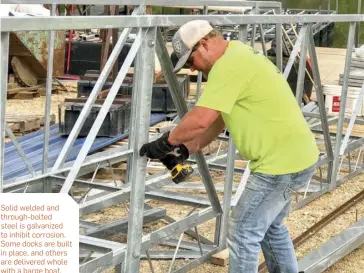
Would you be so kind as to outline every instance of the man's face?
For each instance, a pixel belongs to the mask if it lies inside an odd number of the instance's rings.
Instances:
[[[196,70],[202,72],[205,78],[206,76],[206,79],[212,67],[212,64],[211,59],[209,55],[208,48],[205,43],[207,41],[202,41],[204,42],[200,42],[200,44],[196,50],[192,52],[187,62],[186,61],[186,66],[188,66],[192,72]]]

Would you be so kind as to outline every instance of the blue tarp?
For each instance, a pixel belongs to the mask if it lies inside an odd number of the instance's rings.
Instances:
[[[44,131],[40,129],[39,131],[26,135],[17,139],[22,148],[27,156],[35,171],[41,171],[43,164],[43,145]],[[24,162],[11,141],[5,144],[5,152],[4,179],[5,181],[29,174],[29,172]],[[54,123],[50,128],[48,159],[48,167],[52,167],[54,164],[68,137],[63,137],[59,135],[59,125]],[[97,137],[90,149],[89,153],[92,153],[115,142],[128,137],[128,133],[112,138],[108,137]],[[66,162],[69,161],[75,160],[86,138],[87,137],[77,138],[74,143],[73,147],[67,158]],[[153,113],[151,116],[151,120],[150,124],[153,125],[166,119],[166,114],[157,114]]]

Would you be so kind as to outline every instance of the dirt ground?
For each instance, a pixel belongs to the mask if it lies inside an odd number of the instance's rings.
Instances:
[[[326,194],[310,203],[304,207],[291,213],[285,221],[292,237],[294,238],[339,206],[364,189],[364,173],[350,180],[331,192]],[[342,215],[297,249],[297,258],[300,259],[329,239],[345,229],[356,221],[356,218],[364,217],[364,201],[357,205]],[[356,250],[333,266],[324,272],[328,273],[356,273],[363,272],[364,264],[364,244],[362,247]],[[44,114],[45,102],[45,98],[41,97],[30,100],[8,100],[6,113],[13,114],[25,113],[38,114]],[[124,203],[104,209],[103,211],[87,215],[86,219],[93,222],[104,223],[108,223],[114,221],[127,214]],[[192,207],[172,204],[156,201],[151,201],[148,203],[154,207],[166,207],[168,215],[177,219],[182,219]],[[215,273],[222,273],[227,272],[227,267],[215,266],[208,262],[192,270],[189,272],[200,273],[204,272]],[[71,92],[52,96],[52,114],[56,114],[56,119],[58,122],[58,104],[62,102],[65,97],[75,97],[77,93]],[[206,237],[212,240],[214,235],[213,230],[214,221],[211,221],[198,227],[199,232]],[[153,265],[155,273],[167,272],[170,265],[170,261],[153,261]],[[147,233],[166,225],[166,224],[160,221],[144,226],[144,232]],[[223,185],[223,175],[218,172],[213,172],[213,180],[216,185]],[[191,190],[177,190],[179,191],[201,196],[207,197],[205,191],[201,190],[189,191]],[[151,272],[147,261],[143,261],[141,273]],[[116,235],[109,239],[125,243],[126,237]],[[175,263],[176,267],[191,262],[187,260],[177,260]],[[240,176],[235,176],[234,180],[237,184],[240,180]],[[222,198],[222,193],[219,191],[219,198]],[[193,178],[192,181],[198,181],[198,178]],[[260,260],[263,260],[262,255],[260,255]],[[187,235],[183,238],[187,241]],[[108,273],[114,272],[109,270]]]

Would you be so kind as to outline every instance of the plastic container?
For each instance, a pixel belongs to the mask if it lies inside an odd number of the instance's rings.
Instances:
[[[131,107],[131,100],[123,102],[119,102],[118,104],[113,104],[110,108],[97,135],[99,137],[113,137],[121,135],[129,130]],[[86,103],[72,102],[66,102],[59,105],[59,131],[61,135],[68,136],[72,130],[85,104]],[[102,106],[101,104],[94,104],[78,136],[81,137],[87,136],[95,121],[100,110]]]
[[[342,86],[338,85],[323,85],[323,93],[325,96],[325,107],[328,115],[338,115],[340,111],[340,105],[342,89]],[[361,88],[349,87],[348,89],[346,101],[345,114],[347,116],[351,116],[358,100]],[[364,116],[364,108],[362,102],[356,115],[360,116]]]
[[[162,112],[167,113],[172,112],[176,112],[177,110],[173,102],[167,83],[158,83],[153,85],[152,97],[151,112]],[[78,97],[88,97],[96,83],[96,81],[80,80],[78,83]],[[189,75],[178,75],[177,78],[181,86],[183,97],[185,99],[187,98],[190,91],[190,79]],[[120,87],[118,94],[121,95],[131,95],[132,93],[133,85],[128,83],[123,83]],[[111,82],[106,82],[101,90],[111,88],[112,84]]]

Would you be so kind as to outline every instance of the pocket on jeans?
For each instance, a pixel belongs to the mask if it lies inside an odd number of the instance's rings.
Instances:
[[[285,199],[286,200],[290,199],[295,192],[304,187],[307,187],[307,185],[310,181],[313,175],[315,168],[314,166],[294,174],[292,174],[292,179],[290,183],[287,186],[283,194]]]

